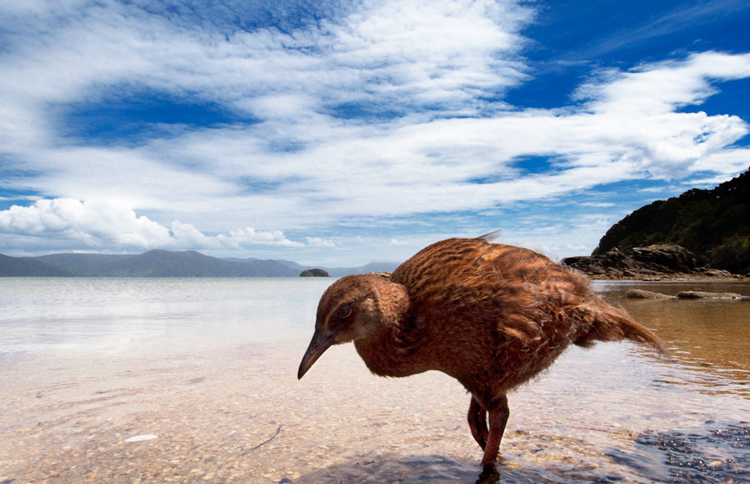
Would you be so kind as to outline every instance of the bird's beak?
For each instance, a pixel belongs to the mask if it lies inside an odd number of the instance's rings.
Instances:
[[[323,353],[335,342],[336,333],[330,334],[323,333],[316,330],[302,360],[298,372],[298,379],[301,379]]]

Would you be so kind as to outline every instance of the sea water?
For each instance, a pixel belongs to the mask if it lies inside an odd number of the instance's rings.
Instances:
[[[169,351],[173,349],[276,340],[299,337],[301,332],[309,332],[314,322],[314,309],[321,294],[332,281],[327,278],[0,278],[0,353],[51,351],[111,351],[116,352]]]
[[[506,460],[493,475],[480,474],[481,451],[471,437],[465,419],[469,398],[459,384],[437,371],[402,379],[384,379],[370,375],[351,345],[331,348],[300,382],[295,372],[313,330],[316,303],[332,279],[170,279],[0,278],[0,482],[237,482],[256,483],[429,482],[565,482],[749,482],[750,463],[750,302],[726,300],[633,300],[623,297],[630,287],[674,294],[683,289],[750,294],[747,283],[663,283],[595,282],[595,290],[663,337],[673,354],[669,360],[631,343],[601,343],[589,351],[571,347],[546,374],[509,395],[511,415],[500,452]]]

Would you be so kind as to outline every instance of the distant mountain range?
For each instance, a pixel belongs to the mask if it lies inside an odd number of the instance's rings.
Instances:
[[[352,274],[394,270],[398,263],[371,263],[361,267],[349,268],[329,268],[314,266],[304,266],[291,261],[277,260],[241,259],[223,259],[207,256],[195,251],[176,252],[163,250],[153,250],[141,254],[129,255],[83,254],[76,253],[54,254],[36,257],[13,257],[0,254],[0,276],[53,277],[245,277],[298,277],[302,271],[314,268],[324,269],[332,276],[337,277]]]

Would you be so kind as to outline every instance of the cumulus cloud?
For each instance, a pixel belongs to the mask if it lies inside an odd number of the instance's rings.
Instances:
[[[88,246],[97,246],[101,244],[114,243],[120,246],[145,248],[155,245],[164,245],[170,238],[169,230],[145,217],[137,217],[135,213],[125,205],[113,203],[85,202],[69,199],[58,199],[54,200],[40,200],[30,207],[13,206],[7,210],[0,212],[0,232],[19,235],[60,237],[77,240]]]
[[[100,201],[81,201],[69,199],[40,200],[30,207],[12,206],[9,210],[0,211],[0,233],[18,236],[51,237],[77,241],[87,248],[115,248],[119,250],[137,249],[146,250],[158,248],[175,249],[215,249],[224,247],[237,248],[249,245],[264,245],[294,247],[301,247],[305,244],[288,240],[281,231],[262,231],[249,227],[231,231],[226,235],[207,236],[190,224],[174,221],[169,229],[143,216],[139,216],[124,203]]]

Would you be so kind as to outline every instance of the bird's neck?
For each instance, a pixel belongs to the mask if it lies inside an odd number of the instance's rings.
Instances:
[[[372,300],[374,305],[373,310],[368,313],[372,318],[364,322],[367,329],[361,337],[353,340],[357,351],[370,370],[377,375],[395,377],[406,376],[425,371],[420,363],[421,341],[425,331],[419,331],[423,325],[415,325],[406,288],[402,285],[378,277],[371,280]]]
[[[423,353],[425,334],[414,326],[414,322],[408,319],[408,314],[402,312],[399,319],[381,322],[376,330],[367,337],[354,341],[357,351],[369,369],[374,373],[381,376],[402,377],[424,372],[429,369],[429,362],[424,361]]]

